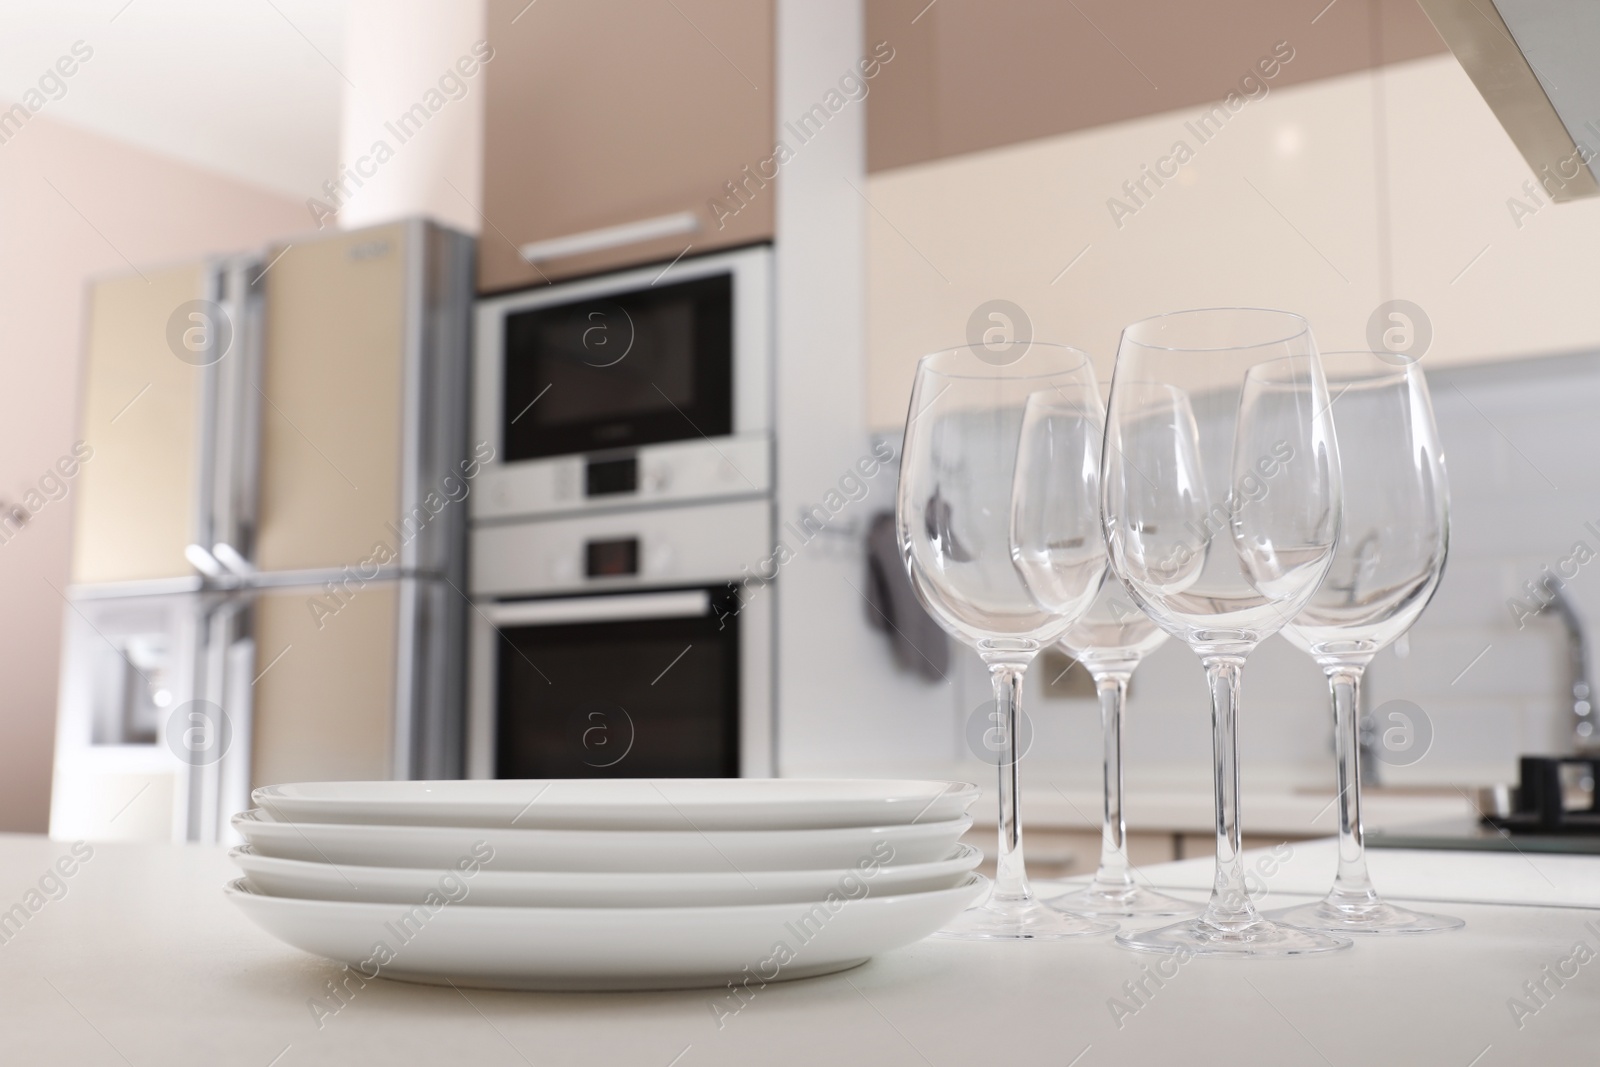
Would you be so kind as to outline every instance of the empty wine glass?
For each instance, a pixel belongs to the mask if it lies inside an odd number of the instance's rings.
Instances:
[[[1281,956],[1347,948],[1350,940],[1265,919],[1257,912],[1246,888],[1242,861],[1237,726],[1241,672],[1247,654],[1301,610],[1333,560],[1341,514],[1341,478],[1327,389],[1308,324],[1298,314],[1258,309],[1208,309],[1163,315],[1130,325],[1122,334],[1113,379],[1103,457],[1103,516],[1111,566],[1137,605],[1168,633],[1186,642],[1202,660],[1211,694],[1218,868],[1210,901],[1199,918],[1117,938],[1119,945],[1142,950],[1228,956]]]
[[[1126,697],[1129,680],[1143,658],[1166,641],[1168,635],[1132,602],[1118,579],[1110,576],[1087,612],[1062,637],[1058,646],[1075,658],[1094,680],[1100,708],[1103,738],[1103,817],[1100,859],[1094,878],[1086,885],[1047,899],[1050,907],[1081,914],[1128,917],[1195,915],[1199,906],[1137,884],[1128,860],[1123,802],[1123,747]]]
[[[1089,521],[1097,514],[1097,485],[1092,463],[1071,465],[1060,457],[1093,449],[1094,428],[1080,421],[1075,433],[1065,424],[1041,440],[1049,461],[1061,471],[1048,498],[1021,497],[1013,514],[1013,485],[1026,403],[1034,393],[1095,389],[1088,357],[1074,349],[1035,342],[997,351],[981,346],[965,346],[928,355],[918,363],[906,428],[896,522],[900,548],[917,595],[944,629],[979,652],[993,679],[1000,757],[998,768],[998,849],[996,877],[988,899],[957,918],[942,936],[989,939],[1054,939],[1113,931],[1115,926],[1047,909],[1034,898],[1025,873],[1018,784],[1020,705],[1025,670],[1040,649],[1055,641],[1076,616],[1043,608],[1033,598],[1011,559],[1011,529]],[[1095,545],[1086,561],[1078,548],[1059,553],[1058,593],[1080,613],[1092,598],[1104,573],[1103,552]]]
[[[1397,364],[1389,353],[1349,352],[1323,356],[1345,480],[1342,527],[1333,565],[1316,593],[1283,632],[1290,642],[1313,657],[1328,678],[1334,717],[1338,775],[1339,855],[1334,887],[1323,900],[1273,913],[1277,918],[1310,928],[1341,932],[1385,934],[1426,933],[1463,927],[1460,918],[1414,912],[1379,899],[1366,867],[1360,808],[1359,694],[1362,677],[1373,656],[1411,628],[1435,592],[1445,564],[1448,540],[1448,482],[1423,370],[1414,364]]]
[[[1080,386],[1033,393],[1028,399],[1022,427],[1014,489],[1014,517],[1030,516],[1033,522],[1014,522],[1012,550],[1015,565],[1037,602],[1060,615],[1079,615],[1084,584],[1078,568],[1092,566],[1104,573],[1104,535],[1098,512],[1062,506],[1058,485],[1065,477],[1078,484],[1088,478],[1098,485],[1104,406],[1098,391],[1085,392]],[[1060,640],[1059,645],[1078,660],[1094,678],[1101,707],[1104,736],[1104,812],[1100,865],[1091,884],[1047,899],[1050,907],[1077,914],[1112,916],[1193,914],[1198,907],[1135,884],[1127,861],[1122,803],[1122,716],[1128,679],[1142,657],[1166,640],[1167,635],[1131,602],[1117,579],[1105,580],[1091,604]]]

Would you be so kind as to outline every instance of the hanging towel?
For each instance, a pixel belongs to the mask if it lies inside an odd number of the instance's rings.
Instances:
[[[950,653],[948,636],[924,609],[913,588],[899,552],[893,512],[882,511],[873,516],[867,536],[867,613],[870,624],[887,634],[895,661],[903,669],[912,670],[930,680],[943,681],[949,669]]]

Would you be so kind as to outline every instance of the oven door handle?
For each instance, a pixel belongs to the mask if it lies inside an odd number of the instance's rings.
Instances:
[[[711,612],[711,595],[704,589],[661,593],[590,596],[558,599],[479,604],[478,610],[493,626],[501,627],[704,616]]]

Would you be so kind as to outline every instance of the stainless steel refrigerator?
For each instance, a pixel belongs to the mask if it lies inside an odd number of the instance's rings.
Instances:
[[[63,838],[231,841],[228,820],[256,785],[292,780],[451,777],[461,774],[465,500],[486,450],[466,437],[473,239],[421,219],[285,242],[244,255],[139,271],[95,281],[87,289],[79,464],[70,482],[76,509],[53,783],[51,834]]]

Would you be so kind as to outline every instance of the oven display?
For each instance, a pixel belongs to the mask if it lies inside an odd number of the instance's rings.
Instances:
[[[508,314],[504,322],[503,459],[508,462],[732,433],[733,425],[733,279],[731,273]]]
[[[639,544],[637,537],[615,540],[587,542],[585,546],[586,564],[586,576],[591,578],[625,576],[634,576],[638,574]]]

